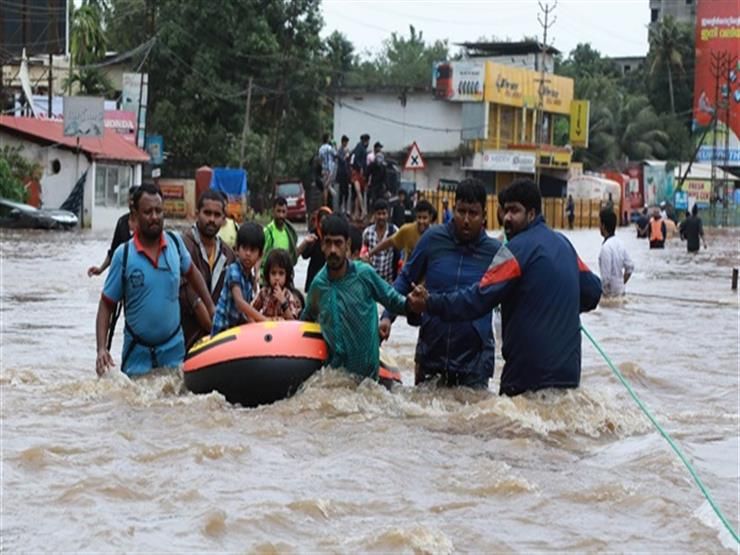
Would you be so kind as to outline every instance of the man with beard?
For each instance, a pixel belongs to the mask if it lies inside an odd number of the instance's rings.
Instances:
[[[178,298],[181,276],[185,277],[203,301],[211,318],[215,310],[209,291],[201,275],[194,266],[181,238],[172,232],[163,232],[163,200],[160,190],[154,185],[144,184],[134,193],[132,204],[132,216],[136,230],[132,239],[119,246],[114,253],[97,312],[96,333],[97,351],[96,370],[99,376],[115,365],[106,343],[110,314],[117,302],[124,302],[125,328],[121,368],[129,377],[145,374],[153,369],[178,367],[184,359],[185,345],[180,322],[180,312]]]
[[[462,290],[429,294],[423,286],[417,286],[409,296],[410,306],[453,324],[484,316],[490,321],[490,311],[500,303],[502,311],[503,345],[502,351],[505,362],[500,383],[500,393],[512,396],[545,388],[576,388],[580,383],[581,359],[580,312],[593,310],[599,302],[602,290],[599,278],[588,270],[566,238],[548,228],[541,214],[541,198],[538,186],[532,180],[522,179],[514,182],[503,193],[504,225],[508,243],[499,249],[479,283]]]
[[[217,304],[222,290],[227,268],[235,259],[233,251],[218,235],[225,219],[226,200],[220,192],[210,189],[201,194],[197,204],[197,218],[192,227],[183,233],[182,238],[194,265],[201,274],[209,290],[212,303]],[[187,350],[197,341],[211,331],[212,323],[203,301],[195,292],[191,285],[183,280],[181,284],[179,297],[183,330]]]
[[[321,324],[321,330],[329,350],[329,365],[334,368],[341,368],[361,378],[369,378],[377,381],[379,369],[379,347],[377,302],[396,313],[405,314],[406,298],[398,293],[367,264],[349,260],[349,222],[336,215],[329,215],[321,221],[321,243],[326,263],[314,279],[308,292],[306,305],[301,316],[302,320],[315,321]]]
[[[462,181],[457,187],[453,218],[449,223],[431,227],[422,235],[393,285],[400,294],[408,294],[417,283],[425,282],[428,289],[435,293],[449,293],[464,289],[480,281],[501,244],[488,236],[485,229],[487,196],[483,183],[477,179],[471,178]],[[490,310],[469,321],[453,324],[443,321],[439,316],[422,313],[415,356],[417,385],[439,376],[438,384],[449,387],[462,386],[478,389],[486,389],[494,370],[495,347]],[[385,312],[381,320],[380,335],[384,340],[390,333],[392,317],[391,312]],[[422,200],[417,204],[417,208],[429,204]]]

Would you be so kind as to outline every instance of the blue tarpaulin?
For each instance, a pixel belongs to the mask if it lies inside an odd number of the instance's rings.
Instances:
[[[242,169],[218,168],[214,168],[210,185],[210,188],[221,192],[231,199],[240,198],[246,196],[247,192],[247,171]]]

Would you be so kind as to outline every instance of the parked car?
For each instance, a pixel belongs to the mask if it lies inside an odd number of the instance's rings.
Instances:
[[[78,217],[73,213],[69,211],[60,209],[39,209],[29,205],[9,200],[10,199],[0,198],[0,227],[9,228],[52,229],[70,229],[74,227],[78,224]]]
[[[305,190],[300,178],[277,179],[275,186],[275,197],[281,196],[286,199],[288,210],[288,219],[295,221],[305,221],[307,215]]]

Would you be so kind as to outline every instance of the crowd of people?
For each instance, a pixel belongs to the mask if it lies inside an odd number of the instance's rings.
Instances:
[[[547,387],[564,388],[580,385],[580,313],[595,308],[602,293],[601,281],[586,267],[566,238],[545,226],[539,189],[531,180],[518,180],[499,194],[505,245],[486,234],[486,190],[480,180],[469,178],[458,184],[453,209],[445,205],[444,223],[434,225],[438,215],[430,203],[422,199],[413,208],[413,221],[406,222],[405,211],[395,211],[385,191],[370,195],[372,222],[361,231],[345,213],[323,205],[314,213],[308,232],[302,242],[288,220],[285,198],[274,199],[271,222],[264,227],[252,221],[239,225],[233,251],[219,235],[226,220],[226,201],[220,193],[208,190],[198,199],[196,222],[181,235],[164,230],[163,198],[158,188],[148,183],[132,191],[127,230],[119,229],[102,266],[110,265],[99,304],[96,328],[97,350],[96,371],[101,375],[115,365],[110,349],[110,336],[117,305],[125,306],[122,370],[133,377],[157,367],[178,367],[187,351],[198,339],[244,323],[273,319],[318,321],[330,352],[329,364],[363,378],[378,379],[380,341],[387,340],[397,314],[420,329],[415,354],[415,383],[433,380],[440,385],[487,389],[494,370],[495,346],[491,320],[494,307],[502,307],[504,368],[499,393],[514,395]],[[309,260],[304,293],[294,285],[294,266],[299,256]],[[337,183],[330,174],[322,183],[327,190]],[[106,268],[90,267],[89,275],[98,275]],[[377,303],[386,309],[379,319]],[[325,156],[327,141],[318,152]],[[613,228],[605,221],[604,234]],[[558,295],[547,293],[556,286]]]

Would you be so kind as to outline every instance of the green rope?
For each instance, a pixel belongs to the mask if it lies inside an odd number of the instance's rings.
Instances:
[[[662,427],[637,395],[627,380],[616,367],[611,360],[598,343],[582,324],[581,329],[585,335],[591,342],[607,363],[618,379],[623,384],[639,407],[665,439],[687,468],[697,485],[716,514],[738,544],[740,544],[740,538],[713,499],[693,467],[685,455],[672,438]]]

